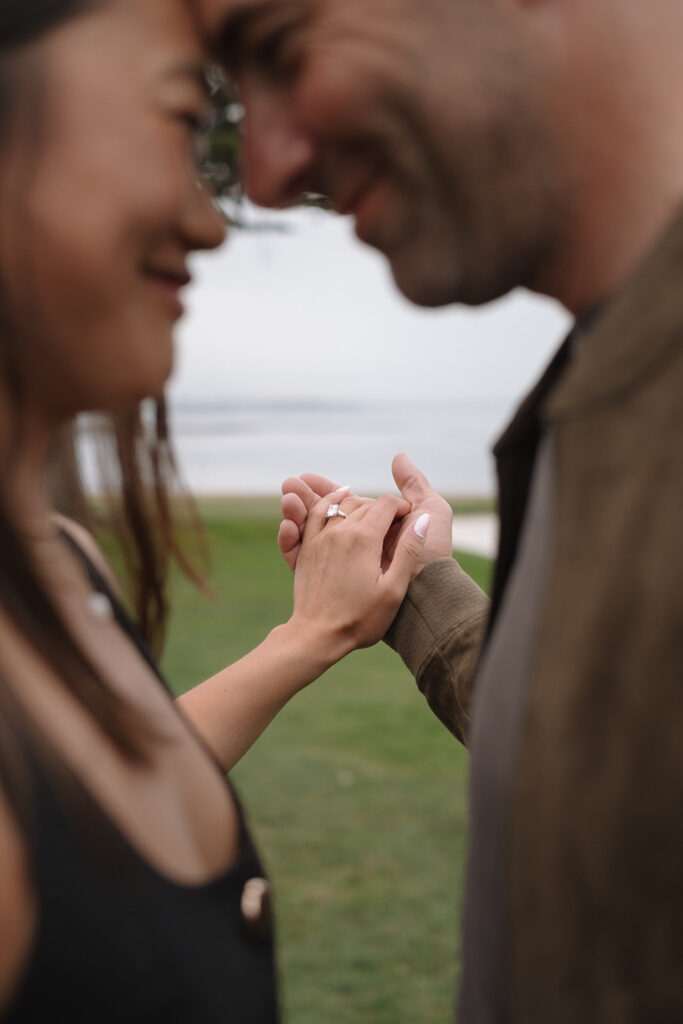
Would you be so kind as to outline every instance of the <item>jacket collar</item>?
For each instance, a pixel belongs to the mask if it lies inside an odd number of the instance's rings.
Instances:
[[[615,295],[582,335],[579,349],[543,407],[544,418],[553,421],[573,416],[599,404],[615,399],[643,381],[664,362],[668,361],[683,343],[683,208],[627,285]]]

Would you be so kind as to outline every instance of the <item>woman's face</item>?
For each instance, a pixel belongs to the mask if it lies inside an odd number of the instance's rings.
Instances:
[[[201,71],[204,54],[184,0],[111,0],[68,22],[34,45],[26,60],[27,82],[34,75],[41,91],[36,105],[29,99],[6,149],[0,179],[0,268],[11,319],[21,329],[20,361],[27,397],[49,418],[61,418],[87,408],[115,409],[160,392],[173,366],[172,328],[182,311],[178,293],[188,281],[186,262],[190,251],[218,246],[225,236],[222,221],[205,191],[197,185],[196,128],[206,115],[207,101]]]

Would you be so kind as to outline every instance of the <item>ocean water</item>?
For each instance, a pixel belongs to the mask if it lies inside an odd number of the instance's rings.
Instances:
[[[306,471],[320,472],[341,484],[349,484],[358,492],[373,494],[395,489],[391,474],[391,460],[398,451],[406,451],[438,491],[450,495],[491,495],[495,489],[490,447],[511,413],[509,399],[458,399],[448,403],[382,404],[295,401],[178,403],[171,408],[175,447],[183,479],[197,495],[278,495],[283,478]],[[83,452],[87,479],[94,480],[87,450]]]

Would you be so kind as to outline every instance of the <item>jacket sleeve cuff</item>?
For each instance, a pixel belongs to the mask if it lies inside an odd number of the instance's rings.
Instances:
[[[477,667],[489,612],[489,599],[452,558],[446,558],[429,564],[412,583],[396,618],[385,639],[399,654],[415,678],[419,688],[433,712],[458,740],[467,745],[470,728],[470,708]]]
[[[464,572],[455,559],[443,558],[429,563],[411,583],[406,596],[392,625],[385,636],[385,642],[397,652],[416,679],[431,658],[442,652],[448,638],[462,625],[475,617],[486,616],[489,603],[488,598],[477,584]]]

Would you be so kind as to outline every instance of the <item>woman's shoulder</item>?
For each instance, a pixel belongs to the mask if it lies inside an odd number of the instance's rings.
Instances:
[[[59,513],[55,512],[51,518],[53,525],[69,537],[94,566],[116,596],[120,596],[120,588],[114,572],[105,555],[92,534],[81,524],[74,520]]]

